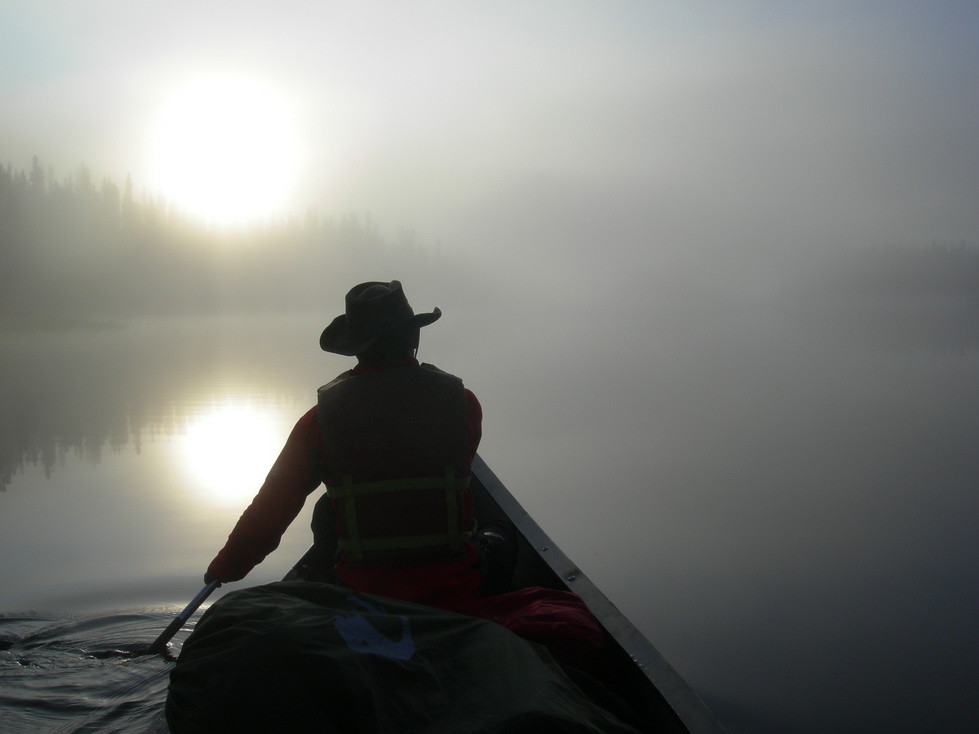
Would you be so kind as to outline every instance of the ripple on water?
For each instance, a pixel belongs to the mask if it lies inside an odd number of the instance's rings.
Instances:
[[[169,675],[174,659],[193,622],[176,635],[168,655],[146,655],[145,650],[173,618],[171,613],[159,611],[130,611],[77,617],[55,617],[23,615],[0,616],[0,731],[27,734],[34,732],[167,732],[163,712]]]

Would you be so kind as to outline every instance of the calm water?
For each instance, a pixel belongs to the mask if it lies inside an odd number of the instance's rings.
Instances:
[[[937,338],[930,328],[907,330],[901,318],[831,330],[777,309],[643,313],[644,339],[617,339],[597,321],[583,345],[579,330],[557,324],[546,308],[517,334],[504,307],[492,315],[500,331],[460,309],[423,336],[422,357],[464,377],[485,405],[483,457],[546,529],[697,689],[732,732],[812,732],[975,731],[979,722],[971,701],[978,682],[976,480],[979,475],[979,359],[970,339]],[[157,727],[172,659],[129,654],[149,643],[200,587],[202,573],[263,477],[296,418],[312,404],[315,387],[348,366],[315,346],[323,318],[272,317],[151,323],[82,332],[5,335],[0,343],[0,460],[6,487],[0,495],[0,731],[137,731]],[[234,588],[279,579],[309,542],[307,507],[270,558]]]

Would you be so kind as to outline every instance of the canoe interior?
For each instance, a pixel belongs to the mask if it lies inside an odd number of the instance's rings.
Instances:
[[[514,588],[537,586],[572,591],[580,596],[604,628],[614,662],[615,680],[606,682],[638,715],[649,732],[705,734],[723,734],[723,730],[703,703],[655,648],[553,542],[517,501],[478,455],[474,458],[471,488],[477,517],[482,524],[496,519],[507,519],[516,527],[519,546],[517,565],[514,576]],[[319,558],[311,548],[287,575],[286,580],[316,580],[331,581],[332,558]]]
[[[653,732],[690,732],[694,734],[723,734],[723,730],[700,699],[654,647],[554,543],[512,495],[478,455],[474,460],[472,490],[477,516],[483,523],[495,517],[506,517],[516,526],[520,545],[514,582],[516,587],[539,586],[572,591],[580,596],[605,629],[613,656],[617,659],[618,680],[614,681],[615,692],[630,704]]]

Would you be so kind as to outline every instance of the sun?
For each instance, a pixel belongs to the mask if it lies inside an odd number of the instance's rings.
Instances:
[[[182,213],[212,225],[242,225],[285,213],[296,185],[299,151],[296,114],[286,95],[265,82],[241,76],[214,75],[198,77],[176,88],[162,98],[162,106],[152,130],[150,144],[150,176],[153,186]]]
[[[278,454],[284,441],[284,435],[277,417],[250,405],[233,402],[213,406],[192,418],[185,433],[179,436],[176,443],[177,459],[187,478],[189,490],[196,496],[214,506],[244,508],[260,487]]]

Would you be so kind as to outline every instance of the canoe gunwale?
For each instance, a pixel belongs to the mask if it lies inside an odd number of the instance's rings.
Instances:
[[[666,731],[689,732],[693,734],[724,734],[723,729],[698,696],[660,653],[556,544],[526,511],[478,454],[472,464],[473,474],[488,494],[515,526],[539,558],[550,570],[557,582],[556,586],[569,590],[580,596],[614,642],[631,661],[672,714],[673,722],[661,721],[660,726]]]

